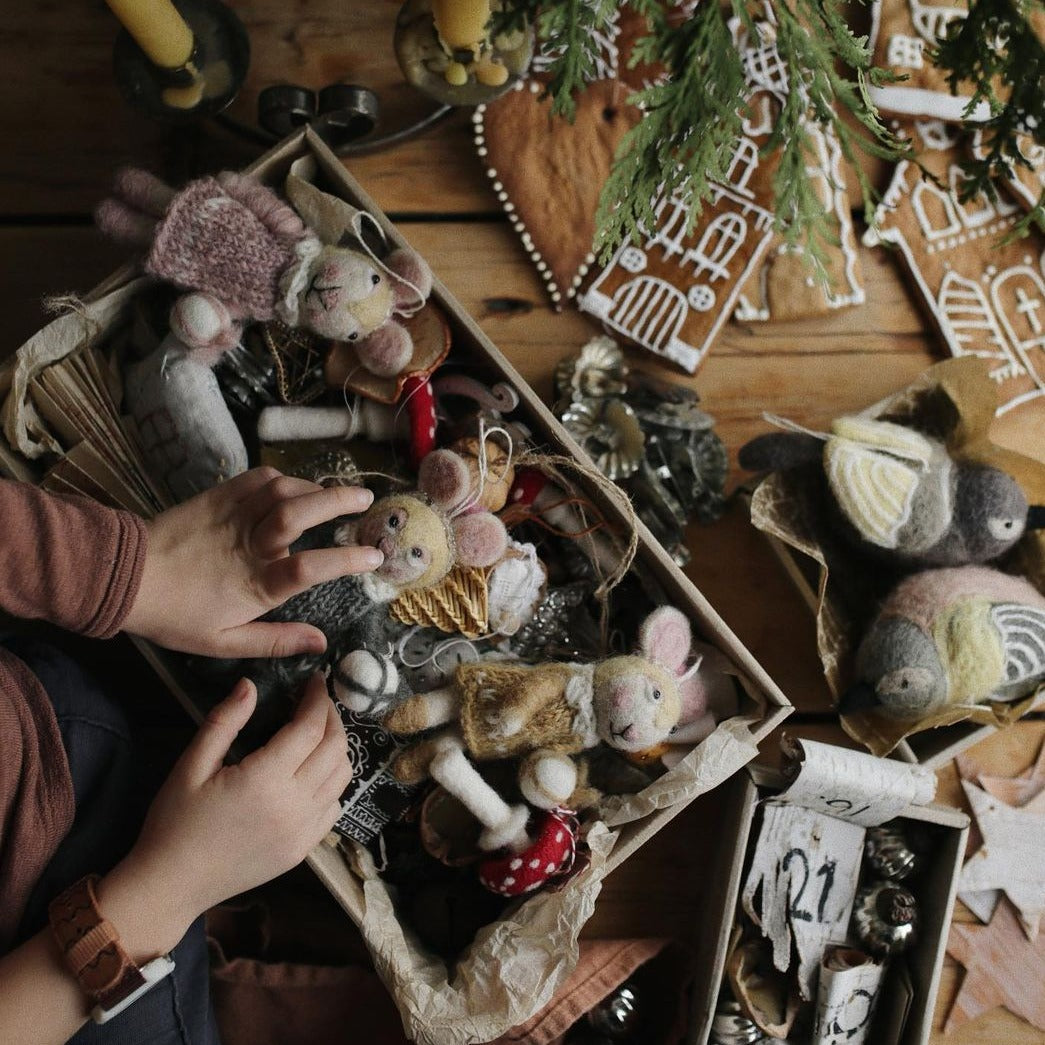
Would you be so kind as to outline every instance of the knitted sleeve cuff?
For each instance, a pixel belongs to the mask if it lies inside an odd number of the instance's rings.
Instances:
[[[111,570],[107,583],[102,586],[101,600],[93,617],[81,631],[86,636],[103,639],[112,637],[119,631],[137,596],[140,585],[147,547],[147,532],[144,520],[128,512],[113,512],[114,529],[111,547]]]

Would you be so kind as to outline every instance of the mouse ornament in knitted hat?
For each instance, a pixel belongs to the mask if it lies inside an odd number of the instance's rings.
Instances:
[[[683,705],[684,671],[691,640],[689,620],[674,607],[660,607],[648,616],[640,629],[638,654],[612,657],[594,664],[558,663],[479,662],[459,665],[450,685],[410,697],[382,719],[389,731],[411,735],[440,725],[445,729],[402,750],[392,770],[404,784],[431,777],[459,799],[485,827],[478,844],[489,852],[506,847],[519,854],[534,842],[527,829],[530,811],[526,804],[509,805],[480,775],[472,761],[520,758],[519,787],[528,804],[547,811],[566,806],[577,785],[577,768],[571,756],[604,743],[623,752],[643,750],[663,742],[678,724]],[[345,677],[355,673],[352,656],[338,667]],[[355,686],[362,700],[363,685]]]
[[[393,317],[411,314],[423,306],[433,281],[428,266],[413,250],[397,249],[380,258],[358,237],[363,250],[321,240],[275,192],[248,177],[230,171],[198,179],[177,192],[144,170],[127,169],[116,178],[115,196],[100,203],[95,220],[112,237],[148,246],[144,270],[188,292],[175,303],[170,319],[173,332],[212,366],[224,351],[238,343],[245,322],[279,320],[289,327],[303,327],[322,337],[354,343],[362,364],[377,375],[392,376],[408,364],[414,348],[408,331]]]
[[[350,651],[362,651],[380,644],[388,603],[404,592],[432,587],[442,581],[454,565],[491,566],[505,554],[508,538],[503,524],[494,515],[473,505],[472,476],[464,459],[449,450],[435,450],[421,462],[416,491],[395,493],[377,499],[363,515],[309,531],[293,548],[333,546],[374,546],[384,554],[384,563],[370,574],[350,575],[316,585],[271,611],[264,620],[303,621],[323,630],[329,644],[323,654],[234,662],[233,672],[256,682],[260,701],[288,694],[311,672],[336,663]],[[359,710],[339,675],[335,672],[334,691],[351,710]]]
[[[759,436],[740,449],[740,466],[753,471],[775,471],[820,462],[833,500],[844,522],[842,527],[866,547],[902,563],[917,566],[957,566],[994,560],[1012,548],[1029,528],[1045,527],[1045,508],[1029,507],[1022,489],[1013,477],[998,467],[953,457],[941,441],[907,426],[860,416],[847,416],[833,421],[830,435],[801,431],[777,432]]]
[[[1025,579],[980,566],[923,571],[905,579],[888,596],[859,647],[855,664],[856,683],[844,693],[838,707],[842,715],[869,712],[903,720],[920,720],[947,709],[971,708],[989,701],[1013,702],[1031,694],[1045,682],[1045,597]]]

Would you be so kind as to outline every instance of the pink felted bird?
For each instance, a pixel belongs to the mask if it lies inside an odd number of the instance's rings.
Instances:
[[[1025,579],[976,565],[957,568],[924,571],[903,580],[887,598],[859,648],[856,659],[856,684],[842,696],[839,707],[843,715],[866,709],[901,719],[920,719],[946,706],[972,706],[989,701],[1012,701],[1028,695],[1045,680],[1045,597]]]

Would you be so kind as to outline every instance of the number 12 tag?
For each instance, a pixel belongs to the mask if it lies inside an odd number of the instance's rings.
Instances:
[[[763,803],[763,821],[742,896],[743,910],[772,942],[774,967],[783,972],[790,967],[792,938],[799,958],[798,983],[802,999],[811,1000],[820,959],[826,943],[845,941],[859,875],[865,828],[791,804],[770,800]],[[755,896],[761,884],[760,910],[755,910]]]

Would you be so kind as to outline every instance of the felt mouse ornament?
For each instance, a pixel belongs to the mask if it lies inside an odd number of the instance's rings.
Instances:
[[[128,169],[117,177],[114,196],[97,207],[97,224],[112,237],[149,246],[144,270],[189,292],[175,303],[170,317],[172,331],[212,365],[225,350],[238,343],[244,322],[279,320],[289,327],[303,327],[324,338],[353,342],[364,367],[381,376],[397,375],[409,362],[414,348],[408,331],[393,317],[419,310],[431,290],[432,274],[420,256],[410,250],[396,249],[383,258],[334,243],[324,243],[280,197],[251,178],[232,172],[200,178],[177,192],[144,170]]]
[[[1001,469],[952,457],[942,442],[906,426],[853,415],[833,421],[831,435],[801,432],[776,432],[757,437],[740,449],[740,466],[753,471],[771,471],[821,462],[829,490],[847,529],[865,545],[907,564],[925,566],[957,566],[994,560],[1013,547],[1027,529],[1045,527],[1045,508],[1029,507],[1019,484]]]
[[[570,756],[604,743],[623,752],[645,750],[665,740],[678,723],[688,680],[685,669],[691,638],[689,620],[674,607],[662,607],[651,613],[641,625],[638,654],[612,657],[594,664],[562,663],[527,664],[485,661],[458,665],[451,685],[410,697],[381,720],[391,732],[411,735],[440,725],[447,728],[402,750],[393,765],[393,772],[402,782],[417,782],[430,776],[459,799],[485,827],[478,842],[487,851],[506,847],[518,853],[534,844],[526,826],[531,814],[526,804],[509,805],[482,777],[471,762],[520,757],[519,786],[526,801],[542,810],[551,810],[566,805],[577,784],[577,767]],[[362,683],[357,668],[363,658],[352,654],[339,665],[341,674]]]
[[[1013,701],[1028,695],[1045,680],[1045,597],[1024,579],[978,565],[925,571],[904,579],[887,598],[858,649],[855,665],[856,682],[842,697],[838,706],[842,714],[868,710],[899,719],[919,719],[950,706],[971,706],[990,701]]]
[[[384,562],[373,573],[346,576],[316,585],[267,614],[265,620],[302,621],[322,629],[329,645],[323,654],[236,662],[234,671],[256,682],[260,700],[288,693],[311,672],[337,662],[349,652],[380,643],[387,604],[405,591],[429,588],[443,580],[455,564],[483,567],[496,563],[507,550],[507,533],[499,518],[475,506],[470,470],[462,457],[448,450],[435,450],[424,458],[419,469],[417,491],[396,493],[377,499],[363,515],[309,531],[293,549],[332,545],[377,547],[384,553]]]

